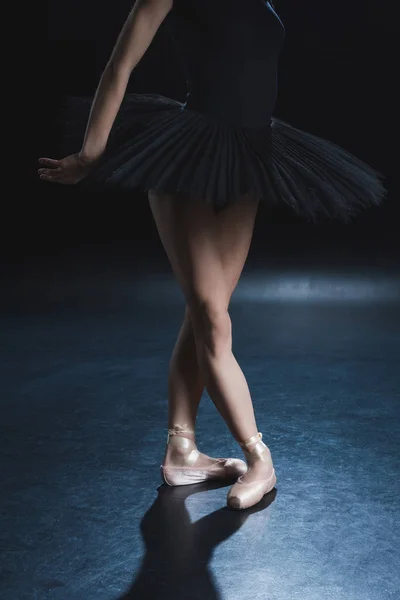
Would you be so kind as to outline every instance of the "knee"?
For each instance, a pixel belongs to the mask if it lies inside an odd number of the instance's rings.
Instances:
[[[187,309],[189,313],[196,341],[197,349],[202,349],[213,355],[217,355],[223,352],[227,349],[231,349],[232,343],[232,332],[231,321],[226,304],[211,300],[198,300],[190,303]]]

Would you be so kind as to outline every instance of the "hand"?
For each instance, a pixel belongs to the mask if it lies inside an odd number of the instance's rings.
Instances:
[[[74,153],[60,160],[58,160],[47,158],[40,158],[39,163],[48,167],[38,169],[38,173],[41,179],[67,185],[75,184],[84,179],[94,164],[98,159],[93,160],[83,159],[78,153]]]

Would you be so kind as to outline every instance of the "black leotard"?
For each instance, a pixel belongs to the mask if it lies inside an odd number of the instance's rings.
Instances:
[[[267,125],[270,121],[277,97],[277,65],[285,34],[284,26],[270,3],[258,0],[175,0],[170,16],[173,31],[187,68],[189,87],[186,107],[200,111],[221,121],[254,127]]]

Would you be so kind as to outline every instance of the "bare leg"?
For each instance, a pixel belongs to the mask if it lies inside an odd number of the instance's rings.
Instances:
[[[209,205],[202,203],[184,203],[170,196],[158,196],[149,194],[149,200],[159,233],[175,274],[184,292],[187,302],[186,320],[189,312],[192,327],[192,335],[188,323],[184,323],[171,361],[169,425],[182,421],[193,428],[203,383],[236,440],[242,441],[256,434],[257,430],[252,403],[246,380],[232,352],[232,341],[231,324],[228,309],[230,298],[239,278],[248,253],[257,207],[255,202],[246,198],[216,216]],[[194,338],[197,360],[197,369],[194,357],[191,334]],[[196,374],[198,368],[200,374],[189,380],[189,373]],[[184,350],[191,347],[192,353],[184,355]]]
[[[186,305],[183,322],[170,359],[168,383],[168,428],[173,428],[175,424],[184,424],[194,432],[199,404],[204,390],[204,378],[198,364],[195,339],[189,311]],[[181,464],[184,453],[181,449],[167,445],[163,462],[165,466]],[[209,467],[214,460],[202,453],[195,464],[199,467]],[[195,433],[184,433],[185,437],[195,440]]]
[[[168,427],[172,427],[176,423],[186,423],[194,430],[199,405],[204,389],[204,378],[198,364],[195,339],[189,307],[186,305],[183,321],[170,361],[169,382],[169,402]],[[253,230],[254,221],[256,213],[254,207],[250,207],[248,218],[248,226],[242,224],[240,244],[231,255],[229,244],[222,238],[218,237],[216,243],[220,250],[220,259],[222,263],[227,292],[230,298],[235,289],[243,268],[250,246]],[[224,219],[225,227],[232,232],[234,222],[238,214],[226,213],[218,217]]]
[[[183,322],[180,330],[170,359],[168,385],[168,427],[171,428],[177,423],[182,424],[187,424],[189,428],[194,430],[199,405],[204,389],[204,379],[198,364],[194,334],[189,313],[188,307],[186,307]],[[194,435],[191,435],[192,439],[194,439]]]

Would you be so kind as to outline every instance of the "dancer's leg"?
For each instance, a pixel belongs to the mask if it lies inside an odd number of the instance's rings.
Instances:
[[[232,352],[231,322],[228,311],[230,297],[239,277],[248,252],[257,208],[257,203],[246,197],[218,215],[214,214],[211,207],[204,203],[183,202],[171,196],[160,196],[149,194],[150,204],[160,236],[174,272],[184,292],[194,333],[197,359],[207,390],[237,441],[246,439],[257,433],[253,408],[247,382]]]
[[[172,428],[175,423],[186,424],[194,430],[199,405],[204,389],[204,378],[199,366],[196,349],[195,339],[189,307],[186,305],[183,321],[171,356],[168,383],[168,427]],[[219,257],[223,270],[227,293],[230,298],[237,284],[249,251],[253,230],[254,221],[256,214],[256,205],[248,207],[240,206],[220,214],[217,222],[213,224],[214,228],[218,226],[215,242],[219,253]],[[236,241],[234,251],[230,253],[230,242],[227,235],[220,235],[221,230],[232,234],[239,221],[241,224],[240,239]],[[168,464],[174,461],[179,450],[168,446],[164,462]],[[202,454],[196,465],[208,467],[214,459]],[[185,434],[185,436],[195,440],[195,434]],[[246,210],[246,217],[243,222],[244,212]]]
[[[194,430],[199,405],[204,389],[204,379],[198,364],[194,334],[188,307],[186,306],[184,317],[171,357],[169,365],[168,386],[168,427],[172,428],[176,423],[187,424],[189,428]],[[193,433],[190,437],[194,439]]]
[[[169,403],[168,418],[168,427],[172,427],[174,423],[186,423],[194,430],[199,405],[204,389],[204,379],[198,363],[194,333],[188,304],[186,306],[183,321],[171,356],[168,383],[168,399]],[[248,217],[250,221],[249,226],[242,227],[240,244],[236,244],[236,250],[232,256],[229,252],[229,245],[224,236],[218,236],[216,243],[218,248],[228,295],[230,299],[236,287],[249,251],[253,229],[250,222],[256,217],[253,207]],[[232,211],[230,212],[222,213],[220,217],[223,221],[225,230],[232,231],[236,214]]]
[[[204,203],[184,202],[172,196],[160,196],[149,193],[150,205],[160,236],[175,275],[183,290],[193,329],[198,365],[208,392],[235,439],[240,442],[253,438],[257,439],[257,429],[253,407],[246,380],[232,352],[232,328],[228,309],[231,293],[240,275],[241,269],[232,269],[233,264],[238,264],[239,256],[242,267],[246,258],[257,209],[257,203],[246,197],[216,216],[211,207]],[[256,484],[246,501],[254,502],[262,481],[271,481],[273,467],[268,447],[257,442],[247,446],[248,451],[261,452],[260,456],[254,454],[248,462],[250,468],[241,479],[246,484]],[[240,504],[244,499],[233,498]]]

